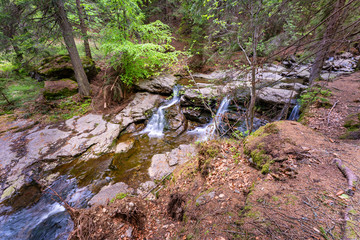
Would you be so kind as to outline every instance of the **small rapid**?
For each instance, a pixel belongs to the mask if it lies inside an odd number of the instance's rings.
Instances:
[[[176,104],[180,101],[180,97],[179,93],[180,89],[180,86],[176,85],[175,86],[173,90],[173,98],[169,101],[165,103],[165,105],[160,106],[150,119],[147,125],[144,130],[141,131],[140,134],[144,134],[148,133],[148,137],[159,138],[165,135],[164,134],[163,132],[166,124],[165,114],[164,110]]]
[[[300,111],[301,105],[299,100],[293,109],[288,119],[289,120],[293,121],[297,121],[299,119],[300,115]]]
[[[227,95],[222,101],[219,107],[215,116],[210,123],[202,127],[198,127],[193,130],[188,132],[190,134],[194,134],[198,135],[198,141],[205,141],[210,139],[215,136],[216,130],[220,127],[223,120],[224,115],[227,111],[231,100]]]

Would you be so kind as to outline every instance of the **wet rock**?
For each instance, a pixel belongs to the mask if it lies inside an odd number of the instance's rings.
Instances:
[[[116,153],[123,153],[128,151],[134,146],[135,140],[133,138],[129,138],[131,139],[128,139],[124,142],[119,143],[116,147],[115,152]]]
[[[294,90],[298,92],[302,91],[308,88],[308,86],[298,83],[280,83],[272,87],[274,88],[281,89]]]
[[[161,96],[148,93],[136,93],[135,98],[128,105],[125,109],[124,109],[111,120],[114,123],[120,124],[122,129],[121,130],[125,129],[129,124],[134,123],[145,120],[151,117],[152,111],[163,99]]]
[[[0,137],[0,158],[2,161],[0,168],[2,185],[0,185],[1,192],[12,185],[17,191],[26,182],[22,175],[26,173],[29,177],[37,173],[30,171],[33,164],[39,162],[42,166],[42,171],[49,171],[63,162],[59,159],[71,158],[87,151],[87,155],[81,156],[85,160],[103,153],[109,152],[113,141],[118,136],[120,129],[118,124],[110,123],[102,119],[101,115],[90,114],[80,117],[75,117],[65,122],[65,124],[49,125],[42,129],[38,127],[27,129],[22,132],[12,133],[11,131],[6,133]],[[44,160],[58,160],[47,164],[40,163]]]
[[[186,89],[182,97],[181,98],[181,105],[187,106],[191,105],[192,106],[202,106],[204,105],[203,101],[205,101],[207,104],[210,100],[210,102],[218,97],[220,93],[219,88],[213,85],[208,85],[210,86],[198,89]]]
[[[139,90],[148,92],[153,93],[162,94],[166,94],[170,95],[173,91],[173,87],[175,86],[177,79],[175,76],[171,75],[161,75],[151,79],[143,80],[136,84],[135,83],[135,87]]]
[[[74,118],[66,121],[66,125],[70,127],[72,126],[73,131],[77,134],[66,141],[61,148],[48,156],[46,157],[50,158],[55,159],[59,156],[73,156],[89,151],[87,159],[103,153],[106,153],[110,151],[110,147],[114,139],[116,139],[120,132],[120,126],[103,120],[102,115],[89,114],[78,118]]]
[[[43,95],[47,100],[51,100],[64,98],[76,94],[78,90],[78,84],[74,81],[70,79],[60,79],[62,80],[54,81],[45,81],[44,89],[43,91]]]
[[[167,120],[168,118],[168,129],[175,132],[176,135],[178,135],[185,131],[187,127],[187,120],[183,113],[182,112],[179,104],[176,104],[170,107],[165,110],[166,111],[165,116]]]
[[[290,99],[296,99],[297,93],[296,91],[283,89],[279,89],[267,87],[257,91],[257,95],[260,100],[271,104],[286,104],[288,103]]]
[[[88,204],[91,206],[104,205],[106,205],[108,202],[109,201],[116,197],[117,194],[122,193],[132,193],[133,191],[133,189],[131,188],[126,184],[122,182],[121,182],[110,185],[109,185],[102,188],[98,194],[97,194],[92,198],[91,199]]]

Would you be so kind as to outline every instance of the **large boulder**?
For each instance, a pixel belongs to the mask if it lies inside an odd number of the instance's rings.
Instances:
[[[59,79],[68,78],[75,79],[74,69],[69,55],[58,55],[56,56],[48,57],[44,59],[38,68],[37,71],[39,74],[50,80],[53,79]],[[96,67],[94,62],[88,58],[84,57],[81,59],[86,74],[89,79],[93,78],[97,75],[98,71]]]
[[[122,130],[132,123],[137,122],[144,121],[152,116],[152,111],[163,99],[161,96],[143,92],[145,93],[137,93],[132,101],[128,105],[125,109],[124,109],[112,119],[112,122],[116,123],[121,125]]]
[[[43,92],[43,96],[48,100],[60,99],[66,97],[71,96],[77,93],[78,91],[78,84],[74,81],[70,79],[61,79],[63,80],[51,81],[45,81],[44,89]]]
[[[175,76],[171,75],[167,74],[169,75],[162,75],[155,77],[151,79],[143,80],[139,81],[135,86],[138,90],[144,91],[152,93],[162,94],[166,94],[170,95],[173,91],[173,87],[175,86],[177,79]]]
[[[287,104],[290,100],[295,99],[298,94],[295,90],[280,89],[268,87],[265,87],[257,91],[257,93],[258,99],[264,102],[272,104]]]
[[[170,131],[174,131],[177,135],[185,131],[187,127],[187,120],[182,112],[179,104],[176,104],[166,109],[165,112],[166,119],[168,119],[168,128]]]

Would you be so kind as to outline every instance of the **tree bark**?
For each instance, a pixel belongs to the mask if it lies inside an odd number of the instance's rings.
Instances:
[[[89,43],[89,37],[87,33],[87,27],[85,23],[84,18],[83,7],[81,6],[81,2],[80,0],[76,0],[76,4],[78,12],[80,24],[80,28],[82,36],[84,43],[85,53],[86,57],[92,59],[91,51]]]
[[[65,44],[70,56],[74,70],[76,79],[78,83],[79,87],[79,91],[80,95],[85,96],[90,96],[90,85],[88,79],[86,75],[75,43],[73,35],[73,31],[68,19],[66,13],[63,0],[57,0],[55,4],[56,4],[56,15],[58,23],[62,32]]]
[[[309,79],[309,83],[311,86],[314,82],[314,81],[320,78],[321,71],[326,57],[334,40],[335,36],[337,30],[340,25],[340,21],[342,16],[343,11],[338,11],[345,6],[346,0],[337,0],[335,7],[332,13],[336,13],[331,17],[329,18],[324,35],[320,44],[317,50],[315,60],[312,66],[310,75]]]

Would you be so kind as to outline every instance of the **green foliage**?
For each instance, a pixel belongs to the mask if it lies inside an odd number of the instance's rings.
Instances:
[[[307,107],[308,106],[314,102],[316,102],[316,101],[325,106],[329,104],[329,100],[326,98],[329,97],[332,95],[331,91],[326,89],[322,89],[321,87],[315,86],[314,86],[303,94],[302,94],[300,98],[301,104],[303,107]]]
[[[115,198],[111,199],[110,202],[113,203],[116,199],[120,200],[125,198],[128,194],[126,193],[119,193],[117,194],[116,194]]]
[[[127,37],[121,29],[109,27],[104,31],[104,42],[102,46],[105,55],[110,56],[110,63],[116,70],[120,72],[120,80],[124,83],[130,86],[136,81],[140,79],[147,78],[157,72],[161,71],[163,67],[176,61],[180,52],[174,51],[169,44],[172,38],[168,26],[158,21],[153,22],[153,23],[140,25],[135,28],[140,43],[136,43]]]
[[[71,97],[65,99],[60,102],[57,109],[51,114],[49,116],[50,121],[53,121],[66,120],[79,115],[83,115],[89,111],[91,103],[91,99],[86,99],[80,102],[73,101]]]
[[[40,83],[33,79],[26,77],[21,74],[17,74],[12,72],[6,72],[8,73],[1,72],[5,76],[0,76],[0,114],[7,114],[12,113],[13,110],[19,108],[25,108],[29,101],[33,101],[39,96],[40,90],[43,86],[43,83]],[[11,68],[10,65],[6,65],[6,68]],[[3,93],[7,99],[4,98]],[[6,101],[9,100],[10,104]]]

